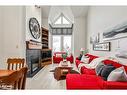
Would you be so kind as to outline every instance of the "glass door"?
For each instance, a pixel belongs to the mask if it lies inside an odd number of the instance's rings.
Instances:
[[[52,40],[53,44],[53,52],[60,52],[62,50],[61,47],[61,36],[58,36],[54,35],[53,38],[53,42]]]
[[[71,53],[72,43],[72,36],[64,35],[63,36],[59,35],[55,36],[57,35],[53,35],[53,42],[52,40],[53,48],[53,52],[67,51],[66,52],[69,50]]]
[[[71,40],[71,36],[63,36],[63,47],[64,51],[68,51],[69,50],[70,52],[71,48],[71,42],[72,44]]]

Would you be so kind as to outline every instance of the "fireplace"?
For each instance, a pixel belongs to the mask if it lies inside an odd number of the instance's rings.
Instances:
[[[41,71],[42,66],[41,65],[41,54],[42,44],[39,42],[32,40],[28,41],[26,41],[26,62],[28,66],[28,71],[27,76],[30,77],[34,76],[40,69]]]
[[[41,57],[40,54],[40,50],[30,49],[26,51],[26,59],[28,67],[29,68],[27,76],[30,77],[34,76],[41,68],[40,61]]]
[[[39,67],[39,56],[38,56],[34,54],[34,56],[32,55],[30,59],[31,61],[31,72],[32,72],[36,71]]]

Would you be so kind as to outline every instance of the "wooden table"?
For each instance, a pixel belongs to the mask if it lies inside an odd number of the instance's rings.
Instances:
[[[69,60],[68,62],[67,60],[67,65],[62,65],[63,63],[63,61],[60,62],[58,67],[56,67],[54,74],[54,78],[58,80],[60,80],[62,76],[65,76],[65,78],[67,74],[70,73],[71,69],[72,71],[72,67]]]
[[[16,71],[17,70],[0,70],[0,81],[5,77],[7,77],[12,74],[12,73]],[[24,75],[22,84],[22,88],[20,89],[25,89],[26,77],[26,75],[27,71]]]
[[[14,70],[0,70],[0,79],[1,79],[8,76],[14,72]]]

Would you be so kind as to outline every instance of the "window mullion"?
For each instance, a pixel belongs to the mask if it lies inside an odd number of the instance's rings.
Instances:
[[[64,48],[63,47],[63,35],[61,35],[61,50],[62,52]]]
[[[63,16],[61,16],[61,24],[63,24]]]

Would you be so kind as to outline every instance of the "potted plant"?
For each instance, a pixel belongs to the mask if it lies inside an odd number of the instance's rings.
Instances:
[[[62,54],[63,61],[66,61],[67,55],[67,53],[63,53],[65,54]]]

